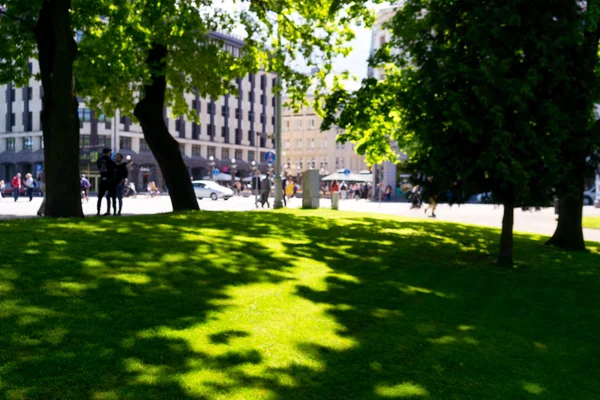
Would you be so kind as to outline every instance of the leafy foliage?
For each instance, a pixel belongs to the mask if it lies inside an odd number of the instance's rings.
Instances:
[[[468,192],[492,191],[498,202],[525,206],[547,204],[561,167],[560,147],[567,141],[572,114],[561,111],[566,100],[561,90],[573,82],[572,65],[578,61],[566,57],[571,48],[583,40],[585,30],[581,28],[584,15],[578,2],[529,2],[519,1],[458,2],[449,0],[413,1],[408,0],[388,25],[394,40],[373,59],[374,64],[387,63],[385,81],[366,81],[360,90],[352,94],[337,91],[328,99],[326,124],[337,122],[348,131],[341,139],[357,142],[359,151],[366,153],[373,163],[392,156],[388,138],[399,141],[400,148],[408,152],[412,169],[433,177],[439,185],[448,187],[459,177]]]
[[[183,115],[198,123],[198,114],[185,99],[185,94],[196,90],[201,97],[218,97],[226,93],[235,93],[234,79],[262,70],[278,73],[295,103],[300,103],[309,86],[317,80],[323,86],[332,73],[331,64],[336,57],[348,53],[350,49],[345,43],[353,38],[354,32],[349,28],[353,22],[372,23],[372,14],[363,4],[335,4],[328,2],[302,2],[294,1],[280,2],[258,1],[226,8],[209,1],[181,2],[170,1],[164,2],[123,1],[116,3],[106,2],[98,14],[107,17],[91,19],[80,44],[80,57],[77,63],[77,88],[79,93],[87,98],[91,106],[111,116],[118,107],[125,114],[131,114],[144,84],[148,82],[151,74],[144,59],[152,43],[165,44],[169,50],[166,70],[159,73],[166,75],[168,85],[166,101],[176,115]],[[245,30],[244,47],[239,55],[232,55],[212,32],[233,32],[237,27]],[[320,66],[320,70],[314,77],[299,69],[291,62],[302,55],[307,67]]]

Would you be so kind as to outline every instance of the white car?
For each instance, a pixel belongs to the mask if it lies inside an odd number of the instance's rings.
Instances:
[[[194,187],[195,194],[198,199],[209,198],[215,201],[221,198],[227,200],[234,195],[233,191],[212,181],[201,180],[199,181],[192,181],[193,189]]]
[[[584,205],[594,205],[596,197],[596,189],[597,188],[593,187],[592,188],[584,192]]]

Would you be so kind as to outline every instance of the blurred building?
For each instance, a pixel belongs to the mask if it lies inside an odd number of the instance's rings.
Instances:
[[[273,135],[275,126],[275,99],[273,88],[276,83],[276,74],[262,72],[237,79],[238,92],[215,99],[204,99],[193,93],[187,93],[186,98],[192,108],[198,112],[201,122],[200,126],[182,117],[173,117],[166,106],[163,115],[170,132],[178,140],[182,155],[192,177],[201,178],[210,172],[209,157],[214,157],[215,167],[224,172],[229,172],[234,158],[237,171],[246,176],[250,171],[250,162],[257,160],[265,170],[264,155],[274,147]],[[40,116],[42,105],[42,83],[32,78],[27,87],[15,88],[12,84],[0,85],[0,178],[9,181],[14,174],[31,172],[35,177],[42,168],[44,156]],[[112,118],[95,114],[80,100],[79,112],[80,124],[80,171],[88,175],[92,184],[96,189],[99,176],[95,163],[99,151],[106,146],[125,155],[131,155],[133,160],[130,178],[140,188],[145,188],[148,182],[155,181],[159,187],[165,187],[158,165],[145,140],[140,126],[129,117],[117,114]],[[220,33],[210,35],[221,40],[226,48],[235,54],[243,45],[243,40]],[[37,61],[33,59],[29,65],[34,75],[39,72]]]
[[[284,175],[298,177],[302,171],[310,169],[318,169],[323,176],[330,174],[340,169],[349,169],[353,172],[359,172],[368,168],[363,157],[355,153],[353,144],[349,142],[342,144],[336,142],[336,138],[340,131],[336,126],[324,132],[319,131],[322,119],[317,115],[312,107],[306,106],[298,112],[284,106],[282,112],[282,170]],[[310,96],[307,101],[311,102]]]
[[[384,26],[392,19],[396,12],[397,7],[391,7],[382,9],[377,12],[376,21],[372,29],[371,48],[371,56],[375,54],[382,47],[391,40],[391,31]],[[382,182],[384,188],[388,185],[395,189],[397,182],[397,171],[396,164],[387,161],[375,167],[374,180],[374,187]],[[383,68],[374,68],[369,65],[368,72],[368,76],[378,79],[384,79],[384,72]],[[400,153],[396,142],[391,142],[392,148],[400,155],[400,159],[406,159],[405,155]],[[374,191],[374,196],[377,191]]]

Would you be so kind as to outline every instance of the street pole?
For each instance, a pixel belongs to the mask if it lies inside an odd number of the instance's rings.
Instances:
[[[276,142],[275,177],[274,180],[275,191],[274,202],[274,209],[278,209],[283,207],[282,200],[283,190],[282,186],[281,167],[282,151],[281,146],[282,142],[281,138],[282,126],[282,97],[281,92],[283,88],[281,82],[280,74],[279,73],[277,80],[279,88],[276,98],[276,130],[275,134]],[[277,26],[278,44],[278,51],[281,51],[281,38],[279,34],[279,22]]]

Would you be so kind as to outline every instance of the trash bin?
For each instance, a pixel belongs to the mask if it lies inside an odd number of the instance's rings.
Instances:
[[[339,204],[339,193],[337,192],[333,192],[331,195],[331,208],[334,210],[338,210]]]

